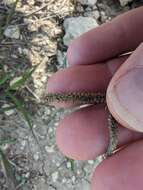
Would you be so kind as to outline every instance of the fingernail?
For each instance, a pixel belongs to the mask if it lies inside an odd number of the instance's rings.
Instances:
[[[116,75],[111,82],[107,91],[107,102],[109,109],[118,122],[124,126],[138,131],[143,132],[143,59],[137,60],[139,59],[133,59],[137,61],[135,62],[130,62],[133,60],[132,58],[128,61],[132,64],[126,63],[128,64],[124,66],[114,75]],[[139,61],[138,63],[136,62]]]

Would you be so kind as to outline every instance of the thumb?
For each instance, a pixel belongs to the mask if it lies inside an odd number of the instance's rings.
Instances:
[[[143,132],[143,43],[142,43],[119,69],[115,74],[110,83],[107,90],[107,104],[110,111],[117,121],[124,126],[133,129],[137,131]]]

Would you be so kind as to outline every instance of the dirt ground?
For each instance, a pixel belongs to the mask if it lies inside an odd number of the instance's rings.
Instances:
[[[26,85],[26,89],[22,89],[22,96],[27,97],[30,93],[37,101],[40,101],[45,89],[46,82],[51,75],[58,70],[65,67],[65,61],[63,61],[68,47],[63,42],[63,38],[65,34],[63,24],[66,19],[70,17],[77,17],[81,16],[94,18],[99,25],[107,21],[120,14],[143,4],[142,1],[135,1],[127,5],[122,7],[117,0],[98,0],[94,6],[83,5],[73,0],[21,0],[18,4],[14,15],[7,27],[14,26],[14,32],[10,35],[6,33],[0,37],[0,63],[4,64],[7,70],[15,70],[15,79],[20,75],[22,71],[33,65],[38,65],[38,67],[32,76],[32,81]],[[10,138],[16,139],[15,144],[6,144],[2,147],[8,158],[12,164],[16,174],[16,178],[19,184],[17,189],[22,190],[90,190],[90,177],[95,165],[95,161],[74,161],[74,167],[72,162],[60,153],[55,143],[55,131],[58,125],[58,121],[63,115],[62,111],[57,111],[52,106],[29,103],[26,108],[32,113],[32,119],[34,123],[34,132],[38,141],[38,145],[29,129],[27,123],[19,112],[15,109],[0,114],[0,140]],[[14,0],[0,0],[0,22],[2,22],[3,16],[9,7],[13,4]],[[7,186],[6,180],[2,168],[0,171],[0,190],[10,190]],[[3,102],[0,106],[4,106],[7,102]]]

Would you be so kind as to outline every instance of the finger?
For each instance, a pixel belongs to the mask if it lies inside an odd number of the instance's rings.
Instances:
[[[120,123],[125,126],[135,130],[143,132],[143,79],[143,53],[142,55],[143,49],[143,44],[141,44],[137,49],[121,67],[117,72],[111,81],[107,91],[107,103],[110,110],[113,115],[116,119]]]
[[[104,92],[106,89],[112,76],[114,73],[119,67],[127,58],[128,57],[121,57],[123,58],[110,60],[107,64],[87,65],[86,67],[81,65],[80,66],[76,66],[70,67],[64,70],[59,71],[52,76],[49,80],[47,86],[47,92],[50,93],[55,93],[60,92],[58,93],[75,92],[83,92],[87,91],[92,92]],[[65,106],[65,104],[60,104],[61,106]]]
[[[104,24],[84,34],[72,42],[68,50],[67,57],[68,55],[68,60],[71,65],[76,64],[92,64],[103,61],[116,56],[125,52],[131,51],[135,49],[143,40],[143,16],[142,11],[143,13],[143,7],[140,7],[140,8],[130,11],[120,16],[119,16],[112,21]]]
[[[105,110],[105,106],[103,105],[98,106],[91,106],[87,108],[85,108],[73,113],[63,119],[60,123],[56,133],[56,139],[59,149],[67,156],[74,159],[81,160],[95,159],[97,156],[105,152],[107,149],[109,138],[107,123],[108,114]],[[121,146],[126,144],[132,141],[139,139],[143,137],[143,133],[131,132],[133,131],[127,129],[120,126],[119,127],[119,131],[118,135],[119,141],[119,145],[117,146]]]
[[[110,190],[114,189],[119,190],[133,190],[137,189],[138,190],[142,190],[143,188],[143,182],[142,184],[143,174],[142,166],[143,160],[143,139],[139,141],[134,143],[130,145],[116,154],[111,157],[100,164],[95,171],[95,172],[92,179],[92,190]]]

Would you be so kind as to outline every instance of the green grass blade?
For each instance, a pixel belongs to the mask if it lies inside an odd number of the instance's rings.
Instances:
[[[0,76],[0,86],[1,86],[7,82],[11,77],[11,75],[7,74],[2,74],[4,75]]]
[[[27,70],[23,73],[22,77],[13,84],[10,86],[10,90],[15,90],[22,87],[23,86],[24,86],[27,81],[32,75],[36,68],[35,66]]]
[[[33,73],[36,69],[38,65],[34,66],[31,67],[33,68],[28,69],[24,72],[23,77],[25,80],[29,79]]]
[[[9,161],[6,157],[4,153],[0,147],[0,158],[2,165],[5,176],[7,179],[8,185],[10,190],[15,190],[16,188],[16,181],[13,169]]]
[[[25,82],[23,79],[24,78],[21,78],[18,80],[10,86],[9,90],[16,90],[21,87],[24,86]]]
[[[20,111],[24,117],[27,122],[30,129],[32,130],[33,126],[29,115],[27,111],[26,109],[25,111],[24,104],[24,103],[16,98],[16,97],[9,92],[7,92],[7,96],[9,97],[16,107],[16,109]]]
[[[0,69],[3,69],[4,65],[0,63]]]

